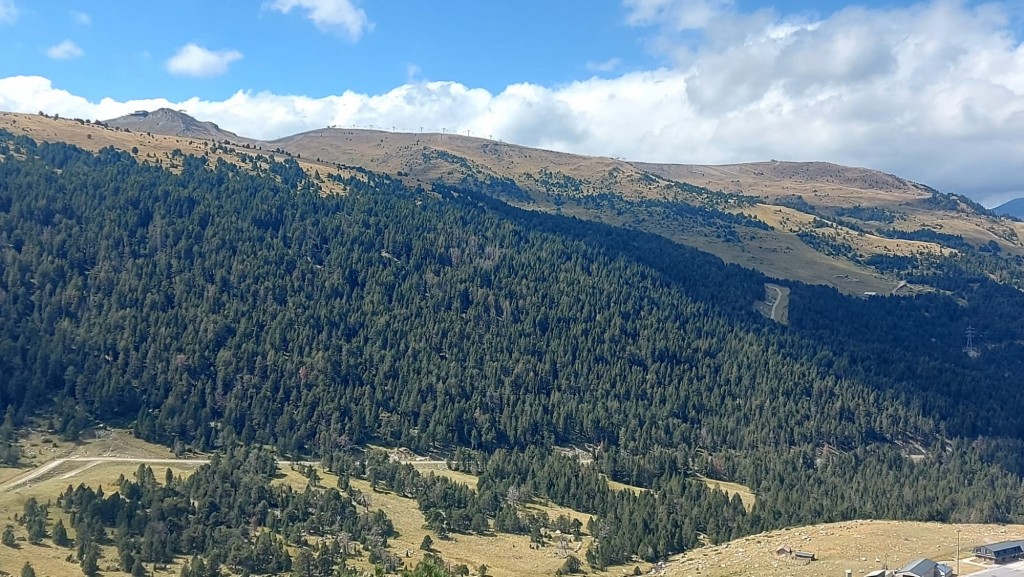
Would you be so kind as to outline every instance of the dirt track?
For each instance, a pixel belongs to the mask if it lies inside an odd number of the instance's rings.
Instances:
[[[42,477],[68,463],[80,463],[84,465],[62,475],[62,479],[70,478],[94,466],[104,463],[148,463],[157,464],[192,465],[196,466],[210,463],[209,459],[185,459],[141,457],[71,457],[53,460],[20,475],[0,486],[0,492],[10,491]],[[308,461],[278,461],[278,466],[286,466],[294,464],[309,465],[316,465],[316,462]]]
[[[209,460],[201,459],[186,459],[131,457],[72,457],[54,460],[28,471],[1,486],[0,491],[9,491],[44,476],[48,473],[68,463],[84,463],[83,467],[66,474],[63,478],[69,478],[80,472],[98,464],[111,462],[136,463],[174,464],[183,465],[191,464],[200,465],[209,463]]]

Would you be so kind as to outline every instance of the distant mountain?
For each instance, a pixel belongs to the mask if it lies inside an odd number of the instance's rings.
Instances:
[[[129,130],[133,132],[147,132],[161,135],[208,139],[220,142],[226,140],[235,143],[242,143],[250,140],[234,133],[222,129],[215,123],[197,120],[186,113],[164,108],[153,111],[141,110],[125,116],[103,121],[108,126]]]
[[[991,210],[996,214],[1014,217],[1024,219],[1024,196],[1007,202]]]

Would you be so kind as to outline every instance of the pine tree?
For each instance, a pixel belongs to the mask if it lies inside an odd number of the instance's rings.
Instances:
[[[16,537],[14,531],[14,527],[9,524],[5,526],[3,533],[1,538],[0,536],[0,543],[8,547],[16,547]]]
[[[20,573],[21,577],[35,577],[36,575],[34,568],[32,567],[30,563],[26,561],[26,562],[22,568]]]
[[[13,405],[8,405],[6,409],[2,423],[0,423],[0,441],[10,442],[15,440],[16,436],[14,426],[14,409]]]
[[[70,546],[71,542],[62,519],[59,519],[54,526],[52,533],[52,539],[55,545],[62,547],[66,547]]]
[[[94,543],[90,543],[84,550],[81,560],[81,567],[84,574],[88,577],[95,577],[99,572],[98,560],[100,554],[98,546]]]

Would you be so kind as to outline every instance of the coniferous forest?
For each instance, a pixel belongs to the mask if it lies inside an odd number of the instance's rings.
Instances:
[[[179,154],[171,171],[108,147],[95,154],[64,144],[45,144],[3,133],[0,142],[0,402],[16,427],[30,417],[52,419],[55,431],[72,440],[95,421],[126,426],[146,440],[225,455],[188,479],[158,484],[145,468],[106,497],[85,486],[64,494],[58,505],[74,513],[85,537],[116,528],[127,563],[194,555],[188,574],[215,574],[219,565],[260,574],[293,569],[284,543],[303,544],[306,535],[338,531],[382,549],[377,558],[395,564],[383,549],[390,529],[384,517],[361,514],[346,486],[306,496],[269,488],[266,453],[245,447],[270,446],[283,459],[318,460],[342,478],[359,477],[415,499],[437,533],[534,533],[542,527],[601,536],[584,560],[594,567],[658,558],[696,546],[778,527],[855,518],[1024,523],[1024,293],[970,272],[970,254],[928,274],[945,291],[904,298],[849,298],[830,288],[792,284],[789,326],[766,321],[753,307],[769,278],[656,236],[565,217],[518,210],[481,193],[437,185],[429,192],[365,170],[344,181],[348,194],[326,196],[290,157],[245,167]],[[369,442],[447,456],[452,468],[480,475],[476,491],[361,450]],[[520,514],[516,501],[543,498],[592,515],[590,526]],[[758,497],[752,510],[695,480],[696,474],[748,484]],[[984,330],[979,359],[962,353],[968,325]],[[318,550],[325,573],[342,564],[348,550]],[[587,447],[595,459],[588,465],[555,451],[560,446]],[[607,478],[649,489],[638,494],[608,489]],[[164,524],[159,543],[145,537],[153,518]],[[908,459],[907,446],[924,448],[924,459]],[[420,574],[445,571],[427,562]]]

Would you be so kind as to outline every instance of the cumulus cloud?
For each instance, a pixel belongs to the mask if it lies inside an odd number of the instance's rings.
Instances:
[[[83,56],[84,52],[77,44],[70,40],[65,40],[60,43],[48,48],[46,52],[47,56],[52,59],[64,60],[77,58]]]
[[[467,132],[530,146],[656,162],[725,163],[776,159],[828,161],[880,169],[948,191],[966,193],[990,205],[1024,190],[1024,48],[1013,32],[1010,15],[992,6],[974,7],[943,1],[887,10],[851,8],[823,18],[785,19],[765,14],[736,16],[738,25],[728,30],[715,19],[703,31],[708,41],[671,66],[549,87],[523,82],[495,92],[454,82],[410,82],[381,94],[350,92],[320,98],[240,91],[225,100],[91,102],[56,88],[46,78],[18,77],[0,80],[0,109],[55,112],[65,116],[106,119],[142,108],[176,107],[238,133],[264,139],[330,125],[395,128],[405,131]]]
[[[15,22],[18,15],[18,10],[13,0],[0,0],[0,24]]]
[[[323,30],[340,30],[353,40],[359,40],[365,31],[372,28],[372,24],[368,18],[365,11],[353,4],[352,0],[274,0],[267,5],[272,9],[287,15],[293,9],[298,8],[306,13],[306,17]]]
[[[225,74],[228,70],[231,63],[243,58],[242,53],[236,50],[220,50],[214,51],[191,43],[184,46],[172,57],[167,62],[167,69],[170,73],[183,76],[204,77],[213,77]]]

